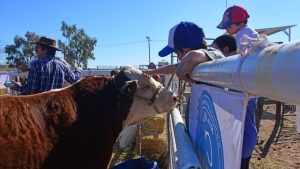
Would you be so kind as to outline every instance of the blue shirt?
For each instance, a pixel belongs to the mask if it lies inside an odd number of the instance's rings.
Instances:
[[[81,78],[81,74],[80,71],[71,71],[69,67],[59,60],[52,56],[46,56],[39,58],[31,62],[29,71],[28,75],[27,84],[23,85],[24,86],[17,87],[17,91],[19,91],[24,95],[33,94],[51,90],[54,89],[62,88],[65,81],[65,80],[71,84],[76,82],[77,81]]]
[[[244,134],[242,152],[242,158],[247,158],[251,156],[252,154],[252,150],[254,149],[257,142],[257,130],[255,120],[255,114],[257,102],[257,98],[252,98],[254,99],[250,99],[248,102],[246,113],[244,128]]]

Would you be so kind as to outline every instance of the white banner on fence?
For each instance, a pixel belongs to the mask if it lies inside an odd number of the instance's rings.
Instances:
[[[245,114],[248,98],[242,93],[227,91],[219,88],[202,85],[192,85],[191,100],[189,108],[189,130],[191,138],[202,168],[232,169],[239,169],[240,165],[242,149]]]

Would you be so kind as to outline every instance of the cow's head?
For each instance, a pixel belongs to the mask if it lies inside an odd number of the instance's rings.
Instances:
[[[160,113],[170,112],[175,106],[177,101],[177,96],[172,92],[164,88],[163,85],[153,79],[153,78],[139,70],[131,66],[124,66],[122,71],[115,77],[116,79],[121,78],[127,78],[131,80],[136,80],[138,85],[137,91],[135,93],[134,97],[134,101],[131,108],[129,113],[126,119],[123,123],[123,127],[143,122],[143,121],[152,117]]]

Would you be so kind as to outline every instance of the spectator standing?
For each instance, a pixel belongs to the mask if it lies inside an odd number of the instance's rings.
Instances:
[[[32,44],[36,44],[35,49],[36,54],[38,58],[30,63],[28,70],[28,76],[27,83],[23,86],[13,81],[14,85],[11,89],[18,91],[23,95],[34,94],[47,91],[54,89],[62,88],[65,80],[71,84],[77,82],[81,77],[81,72],[77,69],[73,72],[68,65],[61,60],[55,57],[56,51],[60,51],[56,46],[56,41],[52,39],[45,37],[41,37],[38,42],[32,42]]]

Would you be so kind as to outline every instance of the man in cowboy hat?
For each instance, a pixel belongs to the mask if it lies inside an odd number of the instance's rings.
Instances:
[[[14,85],[11,89],[18,91],[23,95],[33,94],[51,90],[54,89],[62,88],[65,80],[71,84],[74,83],[82,77],[80,71],[76,70],[74,72],[70,70],[70,67],[64,62],[56,57],[55,58],[56,51],[61,51],[56,46],[56,41],[52,39],[43,36],[36,42],[32,42],[32,44],[35,44],[35,51],[38,58],[30,63],[29,71],[28,76],[27,83],[23,86],[13,81]]]

